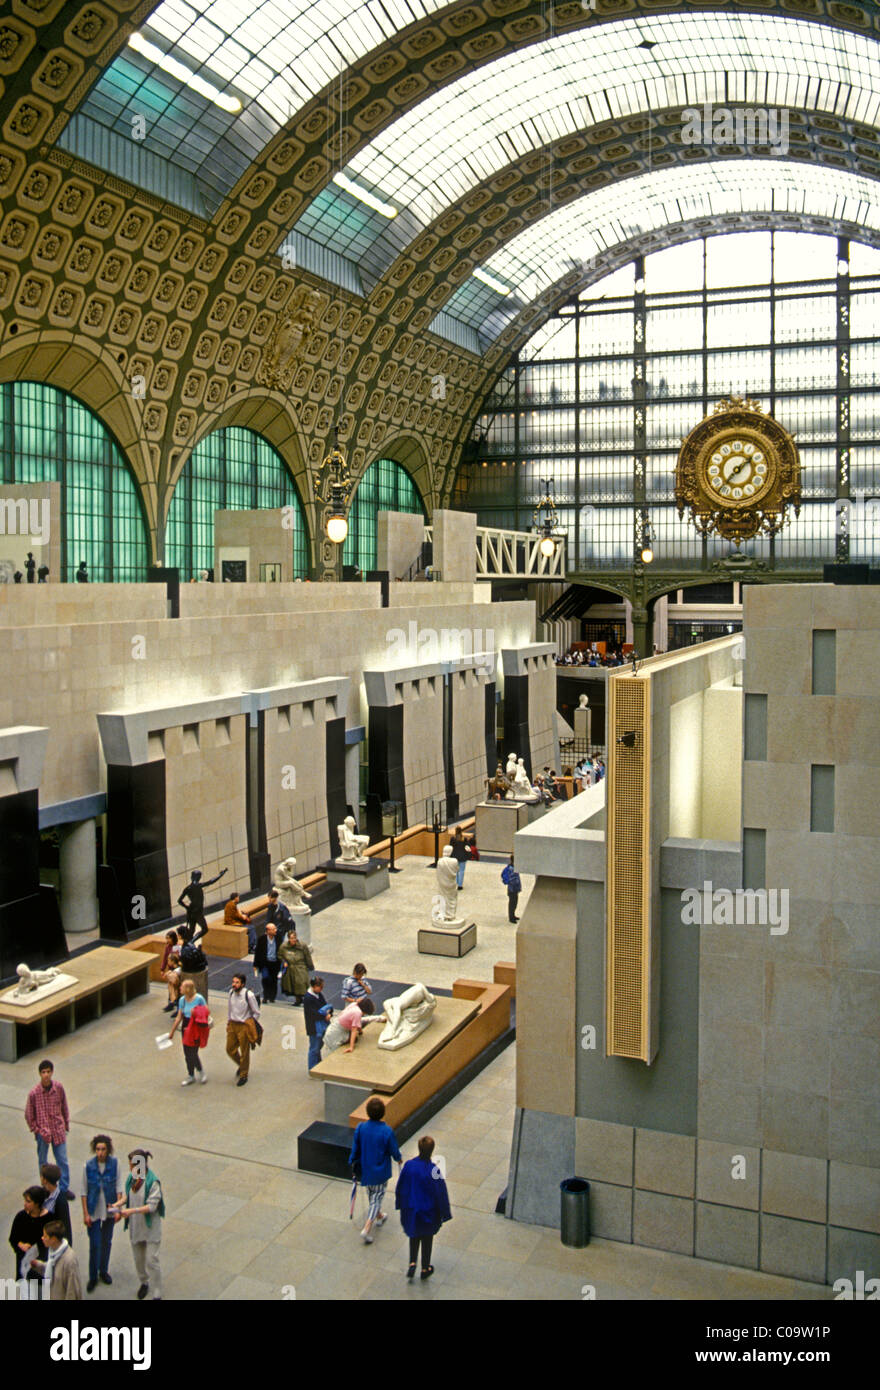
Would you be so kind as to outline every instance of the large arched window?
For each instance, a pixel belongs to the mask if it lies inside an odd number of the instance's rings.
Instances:
[[[406,470],[391,459],[380,458],[369,466],[358,484],[350,509],[348,535],[343,548],[343,564],[358,566],[364,573],[377,567],[377,516],[379,511],[395,511],[426,515],[416,486]]]
[[[559,311],[532,336],[492,388],[477,422],[479,439],[474,462],[459,469],[453,505],[476,512],[481,525],[528,530],[546,480],[551,483],[567,541],[568,572],[627,567],[633,563],[637,476],[644,476],[645,508],[657,561],[680,568],[704,569],[727,555],[732,545],[713,535],[704,542],[688,517],[679,518],[674,498],[674,471],[682,438],[729,393],[749,394],[795,435],[800,456],[803,503],[773,544],[763,537],[745,543],[742,550],[765,562],[810,568],[835,559],[837,497],[847,498],[849,556],[853,561],[876,563],[880,552],[880,392],[878,388],[880,252],[857,242],[794,231],[753,231],[697,239],[644,257],[645,322],[636,324],[636,262],[628,264],[595,284]],[[644,403],[634,395],[639,373],[645,377]]]
[[[192,452],[176,485],[170,508],[166,533],[166,565],[179,567],[183,579],[214,567],[214,510],[292,507],[293,577],[302,579],[308,575],[307,531],[301,504],[293,481],[282,458],[268,442],[251,430],[234,425],[215,431],[202,439]]]
[[[148,567],[147,530],[137,488],[120,450],[99,418],[73,397],[49,385],[37,382],[19,381],[0,384],[0,483],[7,484],[60,483],[63,524],[61,540],[61,580],[72,581],[80,561],[85,559],[92,582],[145,581]]]

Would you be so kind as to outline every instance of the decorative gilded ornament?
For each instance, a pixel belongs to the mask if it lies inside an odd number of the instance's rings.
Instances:
[[[764,413],[758,401],[734,395],[723,399],[684,439],[675,469],[675,496],[680,518],[689,506],[695,527],[703,534],[715,533],[738,544],[757,535],[774,536],[787,522],[789,504],[798,516],[801,502],[799,454],[793,438],[775,419]]]

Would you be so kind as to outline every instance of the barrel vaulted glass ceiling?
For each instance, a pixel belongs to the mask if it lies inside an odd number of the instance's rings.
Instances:
[[[776,17],[683,15],[651,21],[628,21],[566,34],[507,55],[432,94],[391,125],[352,158],[344,171],[355,183],[411,216],[391,221],[375,213],[353,219],[340,215],[339,191],[331,184],[299,219],[296,229],[362,266],[367,283],[379,276],[411,239],[413,219],[423,227],[478,184],[523,155],[569,135],[622,116],[703,104],[743,103],[819,111],[873,126],[880,124],[880,44],[826,27]]]
[[[75,153],[94,160],[98,151],[111,171],[131,179],[133,156],[143,185],[160,196],[168,196],[167,187],[154,186],[162,177],[162,162],[168,161],[178,176],[171,180],[191,211],[210,216],[263,148],[309,99],[339,77],[346,68],[407,26],[446,7],[443,0],[236,0],[162,0],[137,35],[225,96],[237,100],[240,110],[227,112],[204,94],[191,90],[179,74],[166,73],[155,59],[128,45],[99,78],[59,142]],[[136,150],[132,150],[132,122],[139,116],[146,117],[147,133]]]
[[[492,340],[520,310],[574,267],[588,270],[591,263],[598,265],[604,252],[644,232],[722,213],[795,213],[841,220],[864,227],[880,238],[880,184],[862,176],[823,167],[772,161],[734,160],[672,168],[627,179],[558,208],[515,237],[488,260],[482,268],[501,283],[516,287],[516,292],[505,298],[471,276],[446,302],[445,313],[476,330],[482,347]]]
[[[332,182],[312,200],[292,231],[300,263],[353,288],[371,286],[424,226],[494,172],[553,141],[621,117],[707,103],[818,111],[871,127],[880,126],[880,45],[870,39],[823,25],[776,16],[687,14],[591,25],[511,52],[436,90],[375,137],[336,174],[351,181],[350,192]],[[95,84],[61,136],[65,148],[179,205],[209,218],[270,140],[317,94],[330,91],[347,67],[413,23],[446,8],[440,0],[263,0],[163,0]],[[801,162],[788,165],[763,158],[741,163],[734,182],[730,163],[672,169],[592,194],[541,220],[493,256],[454,293],[432,326],[468,345],[491,340],[527,300],[570,267],[626,235],[698,214],[769,207],[792,210],[846,207],[854,222],[874,226],[870,181]],[[388,218],[353,195],[364,190],[399,215]],[[146,127],[143,139],[132,141],[133,124],[140,115]]]

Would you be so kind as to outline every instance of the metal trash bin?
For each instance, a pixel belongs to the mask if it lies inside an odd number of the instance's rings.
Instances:
[[[578,1176],[563,1180],[560,1185],[561,1203],[561,1240],[564,1245],[574,1248],[582,1248],[590,1244],[590,1218],[589,1211],[590,1183]]]

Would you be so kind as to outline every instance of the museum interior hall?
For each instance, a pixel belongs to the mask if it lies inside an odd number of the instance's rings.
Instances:
[[[880,1297],[880,11],[874,0],[347,0],[11,0],[0,15],[0,1196],[12,1232],[4,1297],[81,1301],[453,1301],[823,1303]]]

